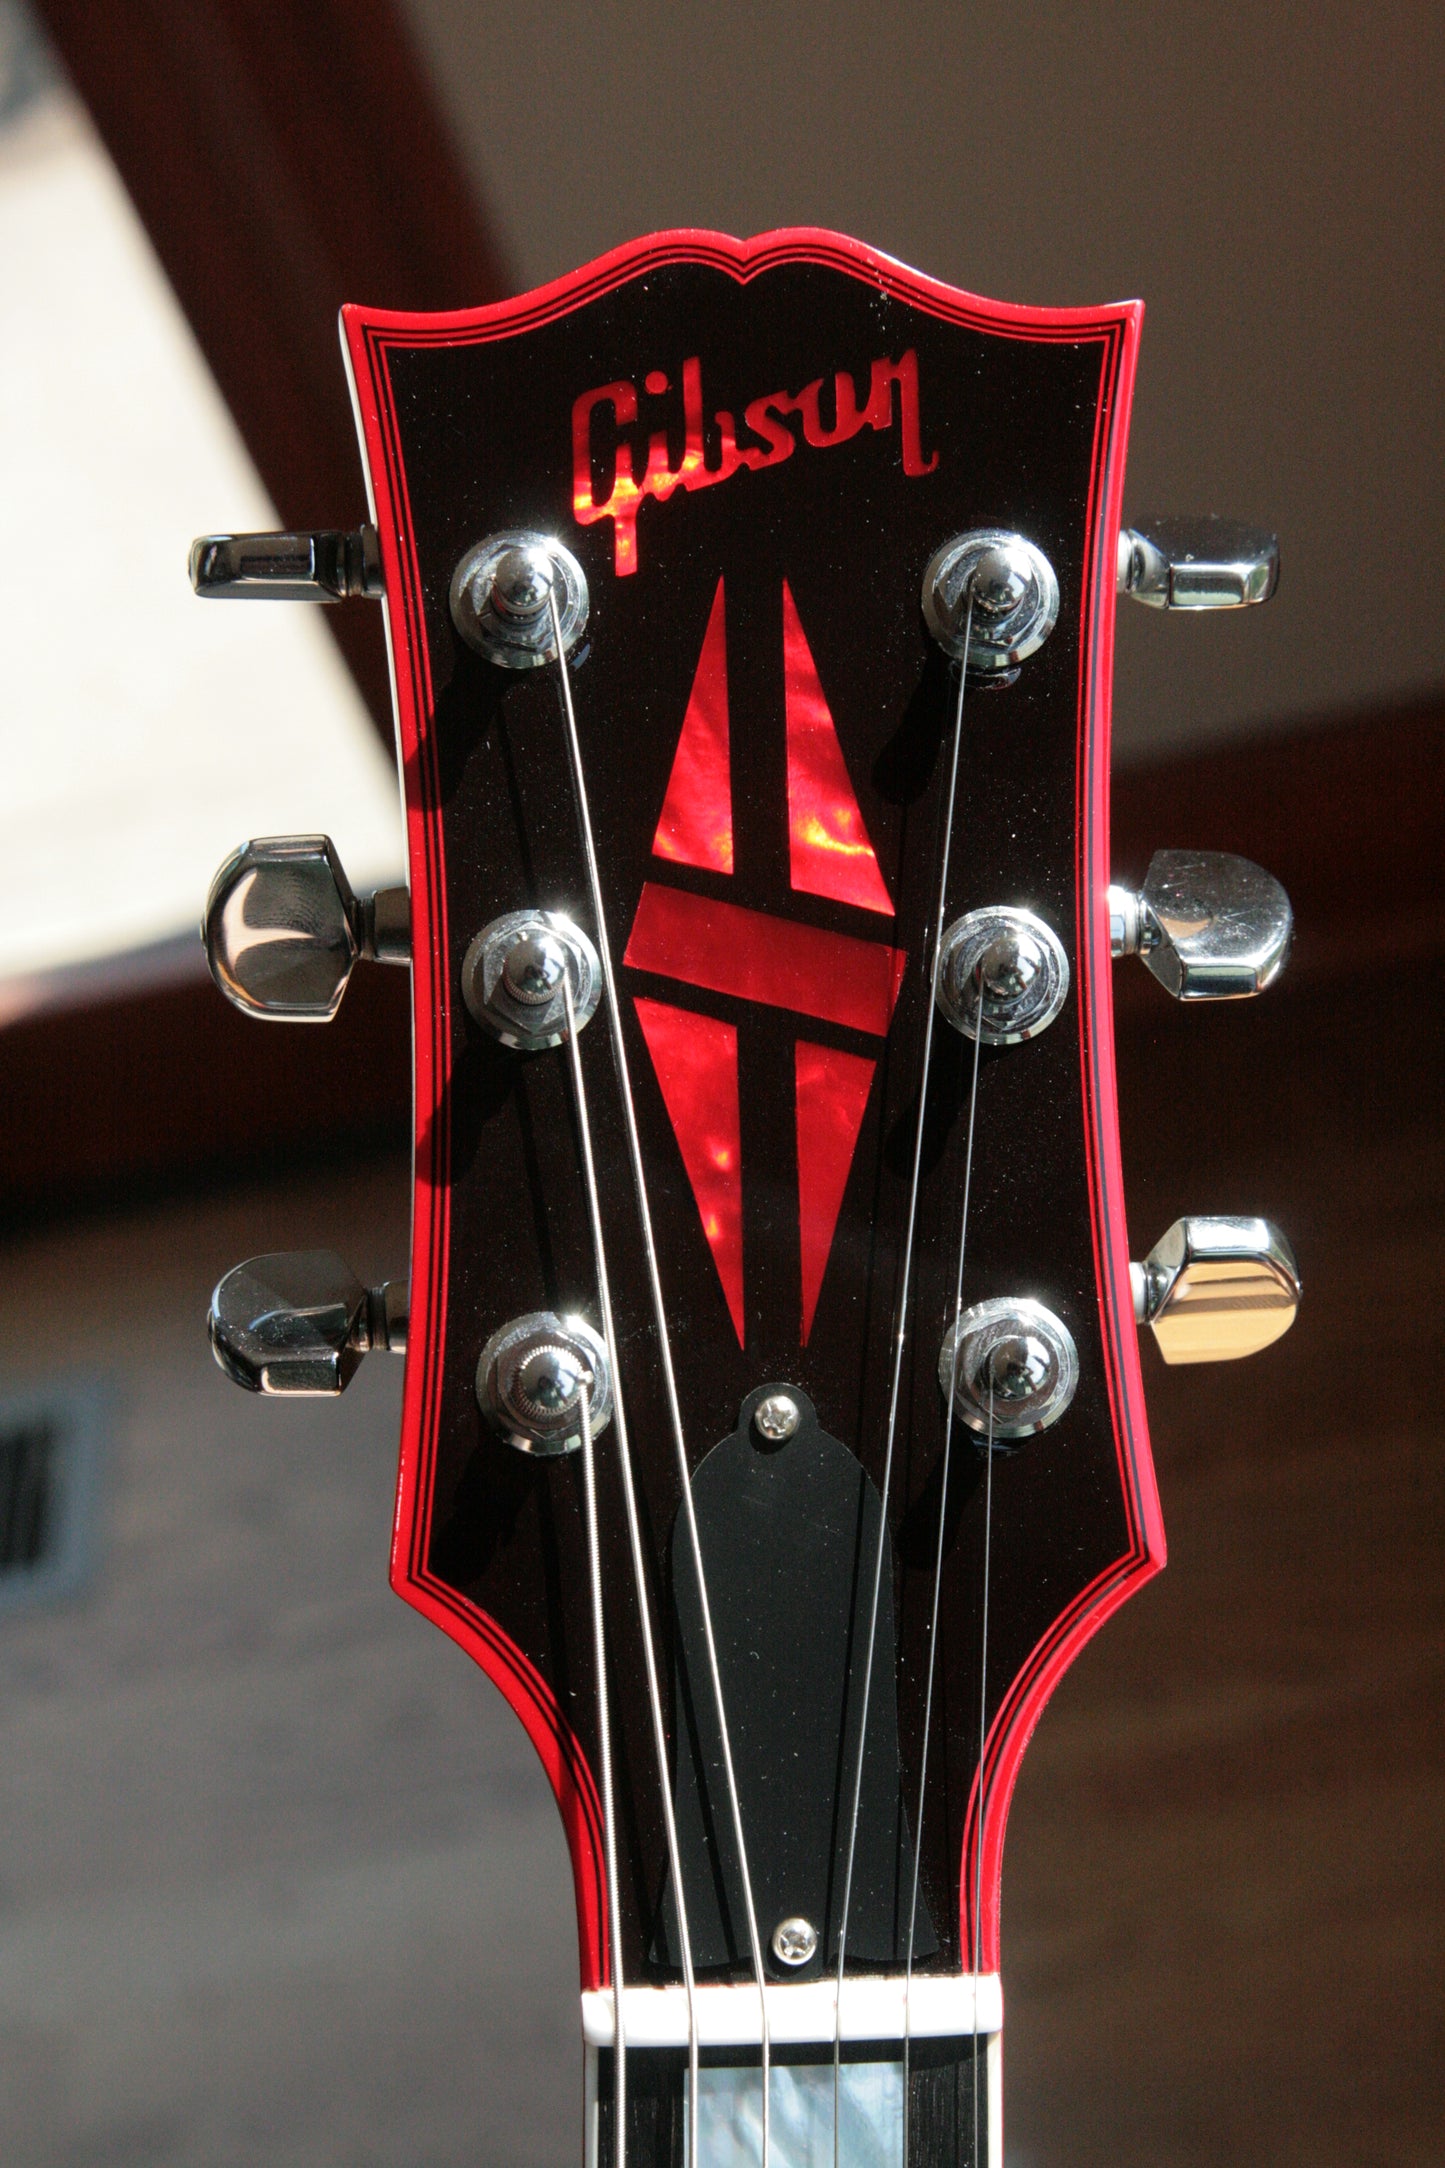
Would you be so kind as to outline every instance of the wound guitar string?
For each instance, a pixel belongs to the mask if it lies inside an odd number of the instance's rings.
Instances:
[[[995,1379],[991,1359],[989,1369],[985,1472],[984,1552],[982,1580],[978,1762],[972,1936],[972,1959],[974,2015],[972,2060],[973,2168],[982,2168],[979,2158],[979,2043],[978,2017],[979,1971],[981,1955],[981,1904],[987,1725],[987,1665],[991,1550],[991,1515],[994,1449]]]
[[[615,2168],[626,2168],[625,2113],[626,2100],[621,1929],[618,1884],[615,1802],[596,1485],[595,1452],[591,1429],[591,1399],[588,1381],[584,1375],[578,1387],[581,1456],[593,1634],[599,1740],[599,1771],[602,1800],[612,1968],[615,2006]]]
[[[833,2168],[840,2168],[840,2118],[842,2007],[847,1932],[853,1882],[872,1675],[884,1568],[890,1545],[888,1513],[911,1286],[911,1275],[924,1144],[927,1097],[950,866],[967,681],[967,661],[974,603],[971,575],[964,599],[962,647],[945,806],[936,911],[932,931],[932,951],[918,1093],[918,1105],[900,1281],[894,1326],[893,1353],[878,1534],[874,1560],[869,1622],[861,1685],[861,1719],[853,1778],[836,1974],[833,2056]]]
[[[613,1383],[614,1422],[653,1733],[669,1861],[675,1887],[688,2022],[690,2097],[685,2168],[694,2168],[698,2158],[698,2035],[693,1957],[686,1904],[681,1882],[680,1850],[670,1782],[667,1736],[635,1495],[627,1417],[622,1389],[586,1089],[580,1054],[569,968],[562,979],[569,1060],[577,1119],[605,1349]],[[619,1912],[616,1891],[611,1892],[615,2021],[617,2168],[625,2168],[625,2041]]]
[[[935,1682],[938,1626],[947,1519],[947,1502],[961,1338],[962,1298],[966,1256],[982,1039],[983,963],[981,958],[976,971],[976,1012],[980,1027],[975,1033],[970,1087],[963,1191],[952,1310],[952,1351],[948,1392],[944,1415],[938,1529],[931,1601],[918,1801],[913,1831],[914,1854],[906,1948],[903,2077],[903,2162],[908,2161],[911,1999],[934,1686]],[[975,2044],[977,2039],[977,1967],[975,1963]]]
[[[721,1744],[725,1784],[738,1859],[759,2009],[763,2144],[762,2168],[770,2168],[770,2044],[765,1975],[737,1783],[690,1477],[690,1471],[621,1017],[569,671],[564,648],[556,581],[553,577],[548,594],[566,743],[585,860],[613,1056],[619,1084],[635,1202],[645,1255],[654,1322],[675,1453],[685,1532],[697,1585],[700,1617]],[[689,2068],[696,2070],[696,2021],[689,2011]],[[693,2079],[691,2125],[695,2141],[698,2083]],[[620,2077],[622,2055],[615,2059]]]

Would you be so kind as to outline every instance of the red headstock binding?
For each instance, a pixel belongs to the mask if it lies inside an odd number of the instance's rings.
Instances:
[[[484,535],[519,527],[551,533],[581,560],[591,587],[590,651],[573,676],[693,1467],[734,1430],[748,1394],[788,1379],[878,1483],[928,975],[953,682],[919,615],[922,572],[936,546],[971,527],[1010,526],[1045,549],[1061,582],[1058,629],[1007,689],[968,693],[949,916],[985,903],[1024,904],[1049,918],[1071,958],[1072,992],[1047,1034],[983,1057],[966,1295],[1042,1294],[1067,1318],[1080,1350],[1080,1388],[1068,1417],[995,1465],[985,1769],[977,1771],[981,1461],[962,1431],[941,1612],[935,1763],[922,1840],[922,1886],[937,1944],[919,1970],[967,1970],[982,1812],[982,1967],[996,1965],[1000,1850],[1010,1793],[1033,1723],[1072,1656],[1165,1555],[1140,1387],[1116,1126],[1107,915],[1109,694],[1124,445],[1141,309],[1032,310],[977,300],[832,234],[788,230],[744,242],[693,231],[652,237],[502,306],[427,318],[348,308],[344,325],[384,570],[410,848],[415,1004],[416,1172],[410,1342],[393,1566],[395,1588],[474,1655],[526,1724],[560,1800],[576,1872],[584,1987],[608,1977],[594,1690],[575,1466],[519,1456],[486,1426],[473,1387],[482,1342],[516,1312],[596,1309],[564,1054],[520,1056],[485,1041],[459,998],[461,960],[480,925],[524,905],[588,912],[553,670],[500,672],[459,641],[447,609],[454,565]],[[936,1364],[952,1291],[971,1050],[938,1027],[890,1519],[903,1798],[916,1798],[943,1413]],[[658,1634],[671,1647],[668,1536],[678,1507],[607,1038],[600,1016],[579,1041],[589,1078]],[[623,1937],[632,1979],[664,1979],[665,1875],[631,1590],[608,1434],[598,1452],[618,1759]]]

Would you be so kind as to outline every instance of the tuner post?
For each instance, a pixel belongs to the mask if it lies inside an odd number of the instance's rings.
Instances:
[[[223,995],[248,1014],[279,1021],[329,1022],[335,1015],[358,960],[405,964],[410,962],[409,896],[405,887],[381,889],[362,899],[354,894],[331,838],[324,836],[265,837],[245,843],[217,870],[200,932],[212,977]]]
[[[573,1025],[580,1032],[597,1010],[603,987],[600,961],[592,942],[565,914],[551,911],[525,910],[506,914],[483,928],[469,944],[461,969],[463,1000],[472,1018],[504,1045],[520,1051],[534,1051],[561,1046],[567,1038],[567,986],[570,981]]]
[[[595,1437],[610,1423],[613,1409],[613,1384],[606,1348],[599,1334],[582,1318],[540,1311],[515,1318],[491,1335],[481,1352],[476,1377],[477,1402],[488,1421],[516,1450],[547,1459],[577,1450],[582,1444],[581,1411],[585,1387],[589,1432]]]
[[[1293,1323],[1303,1294],[1298,1269],[1290,1243],[1277,1227],[1262,1218],[1232,1217],[1181,1217],[1140,1263],[1130,1265],[1136,1320],[1151,1327],[1162,1357],[1170,1365],[1238,1359],[1263,1349],[1283,1335]]]
[[[1042,1303],[1025,1297],[1002,1297],[983,1301],[964,1311],[944,1335],[937,1366],[940,1388],[955,1417],[998,1450],[1006,1450],[1057,1422],[1072,1402],[1080,1378],[1077,1346],[1066,1324]]]
[[[556,660],[551,604],[555,595],[564,654],[572,654],[583,638],[590,605],[588,582],[578,559],[554,538],[531,530],[507,530],[488,536],[466,551],[455,567],[448,597],[454,627],[467,646],[507,670],[530,670]]]
[[[1035,913],[1018,907],[992,906],[970,911],[945,929],[940,945],[935,990],[938,1007],[949,1023],[965,1036],[991,1046],[1014,1045],[1040,1035],[1059,1015],[1069,991],[1071,974],[1067,952],[1054,929]]]
[[[208,1329],[215,1360],[230,1378],[245,1389],[269,1396],[335,1396],[344,1390],[367,1352],[406,1352],[409,1282],[393,1281],[368,1289],[334,1251],[311,1251],[258,1256],[234,1268],[216,1285],[208,1315]]]
[[[1112,886],[1107,890],[1112,956],[1138,955],[1165,990],[1181,1001],[1236,999],[1258,995],[1274,983],[1287,964],[1293,936],[1293,913],[1285,890],[1271,874],[1244,858],[1228,853],[1164,850],[1154,853],[1141,891]]]
[[[963,660],[967,643],[966,669],[971,680],[1002,685],[1013,682],[1021,663],[1042,647],[1057,622],[1061,599],[1057,577],[1046,555],[1022,535],[1000,528],[982,528],[961,534],[939,548],[928,563],[923,577],[922,606],[926,626],[938,645],[955,661]]]

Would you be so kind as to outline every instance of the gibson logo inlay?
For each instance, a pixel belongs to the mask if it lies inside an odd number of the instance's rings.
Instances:
[[[620,577],[638,568],[637,517],[644,498],[668,499],[676,488],[692,491],[727,481],[742,469],[762,469],[789,459],[798,442],[793,416],[802,418],[802,442],[818,449],[847,443],[866,427],[881,432],[893,427],[896,406],[904,474],[919,477],[938,467],[938,452],[926,457],[922,451],[917,353],[910,348],[896,362],[883,357],[873,362],[866,402],[860,405],[853,376],[844,369],[834,376],[833,420],[823,420],[821,376],[793,394],[782,391],[762,394],[745,405],[742,425],[755,441],[740,440],[733,412],[722,408],[714,414],[715,442],[707,446],[700,358],[691,356],[682,365],[683,455],[678,467],[671,466],[668,430],[659,428],[648,436],[644,468],[638,477],[640,445],[622,433],[639,419],[638,390],[632,382],[618,381],[581,393],[572,410],[574,514],[581,525],[608,518],[614,520],[615,570]],[[605,406],[612,409],[612,485],[605,501],[597,502],[593,485],[594,413]],[[645,376],[642,389],[655,399],[671,390],[668,375],[656,369]]]

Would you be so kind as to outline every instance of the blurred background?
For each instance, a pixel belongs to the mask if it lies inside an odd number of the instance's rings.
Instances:
[[[1440,2159],[1442,1332],[1445,620],[1440,603],[1443,17],[1427,3],[1269,0],[1260,8],[804,4],[350,0],[0,0],[0,1241],[0,2160],[26,2168],[535,2168],[581,2158],[571,1881],[545,1783],[493,1689],[385,1585],[401,1365],[367,1364],[341,1404],[265,1407],[235,1394],[211,1363],[202,1322],[209,1287],[244,1254],[330,1244],[374,1277],[405,1267],[409,1035],[402,974],[361,972],[327,1032],[248,1027],[210,988],[193,931],[214,865],[247,834],[327,829],[359,886],[397,875],[402,858],[379,612],[198,609],[184,578],[190,536],[211,529],[354,523],[364,504],[334,319],[342,300],[438,309],[502,297],[657,226],[831,225],[973,290],[1025,303],[1148,303],[1125,511],[1219,511],[1279,528],[1285,576],[1270,608],[1216,621],[1121,611],[1116,712],[1116,873],[1138,877],[1157,844],[1243,849],[1285,879],[1300,925],[1291,973],[1257,1008],[1181,1014],[1132,966],[1118,975],[1121,1115],[1135,1255],[1184,1210],[1264,1212],[1294,1236],[1308,1297],[1293,1337],[1252,1367],[1172,1374],[1145,1356],[1171,1563],[1064,1681],[1023,1767],[1005,1865],[1008,2168],[1313,2168]]]

